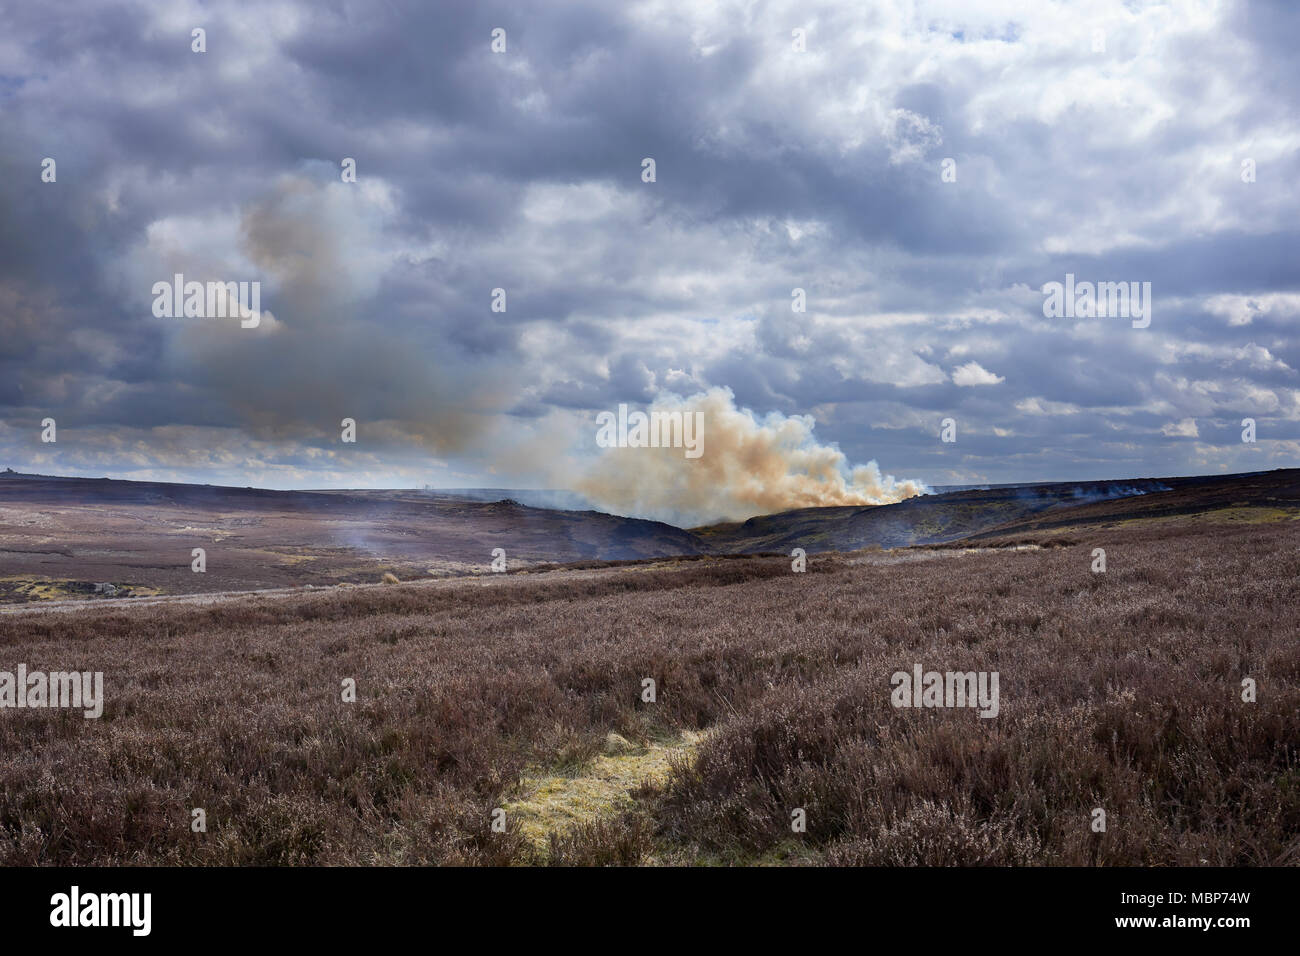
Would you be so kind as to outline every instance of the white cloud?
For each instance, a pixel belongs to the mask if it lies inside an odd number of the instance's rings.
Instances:
[[[957,367],[953,370],[952,380],[956,386],[976,386],[1001,384],[1005,381],[1005,377],[997,375],[985,369],[976,362],[973,361]]]
[[[1265,293],[1256,295],[1221,294],[1209,297],[1204,307],[1213,314],[1227,319],[1230,326],[1249,325],[1256,317],[1293,318],[1300,316],[1300,294],[1290,293]]]
[[[1161,427],[1162,433],[1169,437],[1182,437],[1199,438],[1199,432],[1195,418],[1186,418],[1176,423],[1169,423]]]

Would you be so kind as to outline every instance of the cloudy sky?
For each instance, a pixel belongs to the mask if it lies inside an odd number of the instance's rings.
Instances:
[[[1211,473],[1293,466],[1300,460],[1300,109],[1300,7],[1207,2],[589,3],[0,3],[0,465],[24,471],[272,486],[578,486],[612,466],[595,442],[597,412],[668,404],[706,408],[752,435],[717,445],[712,476],[725,482],[754,469],[755,441],[829,488],[910,478],[933,484]],[[263,322],[153,315],[153,285],[178,273],[199,281],[260,281]],[[1119,317],[1045,318],[1043,285],[1072,274],[1080,281],[1151,282],[1150,327]],[[674,470],[659,467],[660,501],[672,501]],[[357,421],[356,444],[340,441],[343,417]],[[1244,417],[1256,420],[1257,443],[1241,442]],[[57,442],[41,441],[44,418],[56,419]],[[957,441],[939,440],[944,418],[955,421]],[[343,159],[356,160],[356,182],[343,182]],[[792,310],[793,289],[805,290],[806,312]],[[655,160],[655,182],[643,182],[643,159]]]

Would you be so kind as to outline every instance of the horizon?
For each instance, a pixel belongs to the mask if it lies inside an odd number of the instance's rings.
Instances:
[[[118,475],[59,474],[31,472],[6,466],[0,475],[11,474],[20,477],[122,481],[148,483],[194,485],[240,489],[299,492],[356,490],[361,491],[494,491],[581,495],[575,489],[562,487],[527,487],[496,485],[453,485],[439,486],[391,485],[303,486],[281,487],[266,485],[239,485],[151,478],[125,477]],[[1010,487],[1023,486],[1120,483],[1130,481],[1154,481],[1167,478],[1176,479],[1211,478],[1222,479],[1298,469],[1300,465],[1237,472],[1131,475],[1119,477],[1036,479],[1014,482],[974,482],[927,485],[923,494],[935,494],[934,488],[957,489],[968,486]]]

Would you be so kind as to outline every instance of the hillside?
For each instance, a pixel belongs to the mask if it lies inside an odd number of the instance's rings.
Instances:
[[[731,554],[803,547],[808,553],[928,545],[1089,524],[1197,513],[1232,507],[1290,509],[1300,508],[1300,470],[1290,469],[1256,474],[1186,478],[1156,478],[1008,486],[915,497],[897,504],[863,507],[797,509],[742,522],[694,528],[693,532],[714,549]]]
[[[200,592],[376,581],[385,570],[404,577],[488,572],[495,547],[505,549],[509,569],[539,563],[637,559],[702,553],[707,548],[690,533],[663,523],[590,512],[560,511],[526,507],[512,501],[479,502],[448,494],[409,492],[297,492],[168,483],[16,475],[0,473],[0,602],[93,596],[95,583],[110,583],[130,595]],[[192,548],[206,549],[206,573],[191,571]]]
[[[802,509],[686,531],[663,523],[601,513],[528,507],[511,500],[483,501],[448,492],[405,490],[341,491],[281,491],[184,484],[0,474],[0,603],[216,592],[377,582],[386,571],[404,579],[489,574],[494,548],[505,549],[508,571],[580,563],[804,551],[808,554],[1037,538],[1151,520],[1165,521],[1211,514],[1220,520],[1261,521],[1300,515],[1300,470],[1245,475],[1010,486],[920,496],[894,505]],[[191,571],[192,549],[204,548],[208,570],[201,575]]]
[[[1263,523],[1300,518],[1300,468],[1222,477],[1171,478],[1161,479],[1168,490],[1136,497],[1085,502],[1072,507],[1048,509],[989,528],[971,536],[972,541],[1012,536],[1029,537],[1127,527],[1155,522],[1185,525],[1203,519],[1216,523]]]
[[[0,615],[0,640],[10,660],[104,672],[102,720],[18,708],[0,719],[0,864],[18,865],[722,864],[1179,866],[1292,865],[1300,861],[1300,658],[1293,622],[1300,586],[1296,522],[1226,525],[1192,518],[1087,531],[1087,540],[1052,548],[930,549],[817,557],[798,575],[784,556],[441,580],[163,604],[87,602],[58,614],[20,607]],[[892,674],[920,667],[1001,674],[998,719],[982,719],[973,708],[898,709],[891,700]],[[190,833],[193,806],[206,808],[208,832]],[[791,833],[791,808],[807,809],[807,833]],[[1095,544],[1111,555],[1106,574],[1091,571]],[[1259,682],[1258,702],[1242,703],[1243,677]],[[340,679],[356,680],[356,703],[340,701]],[[1089,828],[1096,806],[1111,815],[1107,832]],[[495,809],[504,810],[504,832],[492,830]],[[647,677],[658,690],[653,702],[642,697]]]

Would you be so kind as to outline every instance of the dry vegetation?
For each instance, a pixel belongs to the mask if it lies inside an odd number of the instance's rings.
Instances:
[[[508,500],[478,501],[451,494],[386,491],[298,492],[148,482],[7,475],[0,471],[0,605],[103,598],[95,584],[112,583],[122,595],[185,594],[376,582],[385,572],[401,578],[464,576],[490,572],[493,548],[505,548],[511,570],[540,563],[639,559],[700,553],[704,546],[690,532],[657,522],[601,514],[529,508]],[[192,572],[193,548],[206,550],[206,572]]]
[[[686,563],[674,568],[612,568],[321,592],[190,607],[101,608],[0,618],[0,668],[103,669],[108,700],[100,721],[76,713],[0,710],[0,860],[9,864],[567,863],[1096,864],[1300,864],[1300,646],[1294,637],[1300,564],[1294,520],[1247,524],[1182,522],[1078,533],[1045,549],[810,558],[808,574],[794,575],[784,557]],[[919,662],[931,670],[998,670],[1002,713],[989,721],[968,710],[895,710],[889,703],[889,675]],[[619,799],[593,798],[543,841],[537,829],[544,783],[572,802],[594,778],[616,780]],[[628,759],[645,759],[671,740],[692,742],[641,785],[628,786]],[[1090,550],[1107,548],[1109,572],[1092,575]],[[808,832],[790,832],[790,809],[806,808]],[[1240,680],[1258,680],[1259,702],[1242,703]],[[208,833],[190,832],[192,807],[206,809]],[[341,703],[340,681],[356,678],[358,702]],[[490,830],[494,807],[508,807],[506,833]],[[1107,832],[1090,831],[1092,808],[1107,810]],[[642,678],[657,681],[657,702],[641,702]],[[608,751],[611,732],[628,743],[627,755]]]

